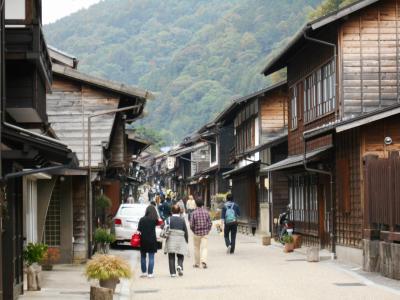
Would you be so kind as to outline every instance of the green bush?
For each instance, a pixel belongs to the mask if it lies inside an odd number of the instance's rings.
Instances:
[[[47,251],[48,247],[46,244],[38,243],[29,243],[26,247],[23,252],[23,257],[28,266],[31,266],[32,264],[41,262],[45,255]]]
[[[103,194],[96,198],[96,207],[100,209],[104,209],[108,208],[112,206],[112,200],[105,195]]]
[[[112,243],[115,241],[115,237],[114,235],[109,233],[107,229],[102,228],[98,228],[95,232],[94,237],[95,242],[99,243],[108,244]]]
[[[288,234],[285,234],[282,238],[283,242],[286,244],[288,244],[293,243],[294,239],[293,241],[293,236]]]

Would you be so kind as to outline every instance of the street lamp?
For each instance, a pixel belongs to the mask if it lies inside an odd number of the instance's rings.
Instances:
[[[93,114],[88,117],[88,154],[88,195],[89,219],[89,256],[90,258],[92,253],[93,235],[93,226],[92,219],[93,215],[92,194],[91,175],[92,171],[91,164],[91,119],[95,117],[114,113],[123,112],[135,109],[138,109],[142,107],[142,105],[135,105],[131,106],[117,109],[109,110]]]

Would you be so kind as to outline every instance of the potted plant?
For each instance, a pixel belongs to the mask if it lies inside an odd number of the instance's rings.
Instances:
[[[289,252],[293,252],[294,248],[294,243],[293,236],[288,234],[287,234],[283,236],[282,239],[284,243],[284,252],[288,253]]]
[[[106,221],[106,210],[112,206],[112,202],[110,198],[103,194],[102,194],[96,198],[95,203],[96,207],[97,215],[100,219],[102,224],[104,225]]]
[[[86,268],[86,275],[88,279],[98,279],[101,287],[112,289],[115,292],[116,285],[120,282],[119,278],[130,278],[132,274],[130,266],[128,262],[120,257],[112,255],[97,254],[87,263]]]
[[[115,236],[108,231],[110,230],[103,228],[99,228],[95,230],[94,239],[97,244],[97,251],[100,253],[107,254],[109,251],[110,244],[114,242],[115,240]]]
[[[23,251],[23,257],[25,261],[27,268],[26,270],[27,274],[28,291],[37,291],[41,289],[40,286],[39,274],[41,269],[38,263],[41,262],[47,250],[47,245],[39,243],[29,243]]]
[[[53,269],[53,265],[59,261],[60,257],[60,252],[59,248],[51,247],[52,248],[48,248],[44,255],[42,260],[41,261],[42,270],[49,271],[50,271]]]

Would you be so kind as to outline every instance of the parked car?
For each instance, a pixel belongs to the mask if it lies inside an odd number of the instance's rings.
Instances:
[[[124,242],[130,243],[131,238],[133,234],[137,231],[139,221],[145,214],[146,209],[148,205],[144,204],[121,204],[113,220],[112,233],[114,233],[116,238],[115,243],[117,244],[126,243]],[[161,230],[159,224],[156,228],[156,234],[159,248],[162,249],[162,240],[160,236]]]

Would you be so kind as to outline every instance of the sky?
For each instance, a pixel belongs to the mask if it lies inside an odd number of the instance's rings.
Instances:
[[[83,8],[86,8],[93,4],[100,2],[100,0],[42,0],[42,14],[43,24],[46,24],[54,22],[59,19]]]

